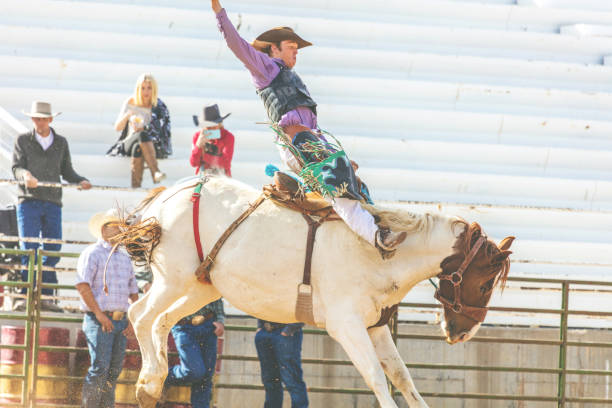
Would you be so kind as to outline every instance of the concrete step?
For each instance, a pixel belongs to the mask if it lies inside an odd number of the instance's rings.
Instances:
[[[585,180],[609,180],[612,173],[612,164],[609,159],[610,151],[596,151],[553,148],[478,144],[463,142],[454,143],[419,140],[398,140],[386,138],[346,137],[341,138],[344,147],[352,159],[357,160],[361,167],[434,170],[449,171],[472,171],[482,173],[565,178]],[[234,161],[278,162],[279,158],[271,132],[253,132],[234,130],[236,141]],[[74,160],[85,164],[95,162],[104,168],[104,163],[111,163],[114,158],[102,157],[109,145],[104,145],[96,152],[91,145],[87,154],[74,153]],[[187,164],[191,149],[191,143],[185,136],[180,143],[175,143],[176,148],[170,159],[177,160],[183,165]]]
[[[515,115],[449,110],[429,110],[412,107],[372,106],[341,104],[320,104],[319,122],[322,129],[329,129],[337,134],[350,133],[359,135],[391,133],[401,137],[407,134],[436,135],[452,133],[468,141],[477,140],[485,134],[492,141],[504,143],[506,139],[514,143],[533,145],[535,139],[553,139],[597,140],[610,141],[612,133],[612,121],[601,121],[542,116]],[[30,88],[14,88],[0,87],[0,103],[6,106],[9,111],[16,113],[30,104],[32,100],[41,99],[53,101],[55,108],[64,112],[61,120],[95,123],[107,123],[111,130],[119,107],[125,98],[125,94],[100,92],[49,90]],[[213,100],[223,107],[223,111],[232,113],[232,120],[238,119],[240,123],[235,128],[248,124],[267,121],[261,103],[254,97],[247,99],[229,99],[220,97]],[[202,109],[202,98],[183,96],[175,97],[162,95],[170,110],[174,126],[191,126],[191,116]],[[107,139],[114,142],[115,136],[111,133]],[[88,105],[82,101],[96,101]],[[373,118],[385,118],[381,122]]]
[[[350,1],[322,2],[318,5],[308,1],[295,1],[288,4],[275,1],[259,2],[256,6],[248,2],[232,3],[229,8],[246,16],[262,14],[270,21],[270,27],[276,19],[290,20],[307,17],[315,24],[324,10],[326,19],[342,20],[374,21],[378,23],[422,24],[503,30],[557,32],[560,24],[566,24],[570,21],[598,24],[605,24],[612,21],[612,14],[586,10],[545,9],[515,5],[511,2],[476,2],[433,0],[405,0],[388,2],[373,15],[371,3],[363,1]],[[88,28],[93,26],[113,32],[125,31],[149,32],[161,35],[181,35],[198,36],[211,27],[203,27],[202,22],[212,16],[212,10],[200,3],[191,4],[152,2],[146,4],[78,1],[75,7],[75,2],[57,1],[50,3],[40,0],[29,0],[4,5],[1,21],[15,23],[45,25],[51,20],[56,24],[66,23],[75,28]],[[329,37],[325,31],[313,34],[324,40]],[[138,24],[145,18],[150,24],[146,25]]]
[[[612,210],[612,183],[606,180],[584,180],[549,177],[542,177],[479,173],[467,171],[416,168],[408,169],[372,167],[361,167],[358,174],[367,182],[374,198],[378,200],[401,201],[433,201],[465,203],[483,203],[499,205],[516,205],[545,206],[602,211]],[[101,158],[82,156],[76,156],[73,160],[75,168],[89,178],[96,184],[127,186],[129,182],[129,160],[122,158]],[[249,184],[261,185],[270,181],[264,173],[267,161],[256,161],[246,162],[236,161],[232,167],[233,176]],[[161,161],[159,167],[168,174],[169,182],[193,175],[193,171],[185,159],[170,159]],[[145,175],[145,181],[149,183],[149,176]],[[91,163],[100,163],[92,167]]]
[[[612,12],[612,4],[605,0],[516,0],[516,3],[521,6],[529,6],[547,9],[557,9],[584,10],[607,12]]]
[[[354,65],[353,61],[342,58],[351,54],[361,62],[367,53],[356,51],[366,44],[372,44],[378,49],[393,51],[427,52],[448,55],[466,55],[600,64],[603,56],[611,52],[612,40],[605,38],[569,38],[550,33],[516,32],[431,26],[377,24],[348,21],[329,20],[326,25],[335,31],[320,33],[333,41],[320,41],[320,46],[304,51],[302,60],[310,58],[312,62],[338,60],[349,66]],[[0,34],[11,40],[0,49],[6,53],[26,54],[35,48],[42,55],[52,55],[68,58],[74,55],[84,54],[92,57],[113,54],[124,54],[124,61],[133,61],[135,56],[147,56],[154,62],[166,63],[170,59],[203,59],[212,55],[218,60],[232,58],[220,38],[220,34],[201,37],[121,33],[88,29],[71,30],[59,27],[49,28],[2,24],[0,28]],[[240,15],[246,31],[241,34],[248,38],[253,37],[270,26],[270,19],[262,15]],[[283,23],[301,28],[301,35],[314,39],[322,22],[309,19],[298,19]],[[210,16],[211,28],[215,28],[214,17]],[[94,51],[89,44],[97,44]],[[237,22],[237,15],[231,15]]]
[[[496,113],[561,116],[571,118],[602,120],[612,120],[612,92],[591,92],[444,82],[414,79],[374,78],[364,77],[308,74],[303,76],[309,85],[310,90],[320,103],[336,103],[404,107],[412,107]],[[76,61],[69,61],[71,68],[67,69],[67,63],[59,64],[57,60],[49,58],[17,58],[5,56],[0,58],[0,72],[3,76],[0,86],[50,89],[68,92],[74,90],[94,92],[98,91],[124,93],[143,67],[136,71],[120,70],[121,65]],[[243,71],[219,69],[199,69],[164,67],[155,73],[165,96],[198,95],[208,99],[214,93],[236,98],[254,99],[251,81],[246,79]],[[106,76],[111,76],[114,71],[121,71],[121,75],[114,75],[113,81],[101,80]],[[87,75],[71,75],[71,72],[86,72]]]
[[[322,74],[334,75],[343,78],[364,76],[402,80],[407,79],[479,84],[494,84],[516,87],[571,89],[587,92],[612,92],[612,70],[598,65],[583,65],[484,57],[438,55],[430,53],[389,53],[380,51],[379,58],[370,55],[358,64],[340,66],[338,62],[324,60],[311,64],[302,63],[302,55],[298,68],[301,74],[315,77]],[[66,81],[82,81],[88,87],[100,87],[120,88],[131,87],[139,73],[151,71],[162,81],[161,85],[168,84],[179,87],[186,87],[196,92],[201,88],[210,88],[210,82],[216,83],[223,78],[213,76],[220,71],[228,70],[234,74],[232,85],[226,92],[251,86],[250,81],[240,81],[241,77],[248,76],[243,68],[228,60],[226,64],[206,58],[188,65],[166,64],[152,64],[148,57],[132,63],[122,63],[115,60],[91,60],[80,54],[71,59],[59,58],[56,54],[45,58],[36,54],[15,56],[13,52],[0,56],[2,74],[17,82],[22,77],[33,79],[39,78],[56,80],[56,87]],[[385,63],[392,56],[394,64]],[[38,65],[45,69],[37,69]]]

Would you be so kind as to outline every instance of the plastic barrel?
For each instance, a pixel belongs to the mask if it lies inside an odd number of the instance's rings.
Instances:
[[[117,381],[129,381],[129,384],[125,384],[117,383],[115,391],[115,408],[126,408],[139,407],[136,398],[136,386],[135,384],[138,378],[142,364],[142,362],[140,354],[126,354],[122,371]],[[128,337],[126,351],[139,351],[140,349],[137,339]]]
[[[191,402],[191,388],[188,386],[173,386],[168,389],[165,408],[186,408],[191,407],[190,400]],[[168,337],[168,353],[175,352],[177,351],[176,345],[171,334]],[[169,367],[179,364],[180,360],[178,356],[172,356],[168,358],[169,362]]]
[[[68,400],[68,384],[66,380],[37,380],[37,386],[36,399],[39,403],[66,404]],[[39,352],[37,371],[39,376],[68,376],[68,352]],[[3,349],[0,352],[0,374],[23,374],[23,351]],[[42,327],[39,331],[39,346],[69,346],[69,330],[65,328]],[[22,380],[1,379],[0,384],[0,401],[11,402],[17,402],[21,401],[22,385]],[[0,332],[0,342],[4,344],[23,345],[25,341],[25,327],[3,326]]]

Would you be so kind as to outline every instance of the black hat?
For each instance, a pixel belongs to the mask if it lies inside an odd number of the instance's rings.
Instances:
[[[194,115],[193,119],[196,126],[200,124],[206,126],[208,121],[210,125],[218,124],[224,121],[231,113],[229,113],[225,116],[221,116],[218,105],[214,104],[215,105],[205,106],[203,110],[203,116],[199,118]]]

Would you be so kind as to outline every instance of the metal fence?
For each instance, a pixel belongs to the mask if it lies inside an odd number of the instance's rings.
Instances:
[[[567,366],[568,347],[612,349],[612,342],[569,341],[568,336],[568,316],[580,315],[612,320],[612,312],[569,309],[571,289],[586,286],[608,291],[612,288],[612,282],[530,278],[510,278],[509,281],[539,284],[548,288],[556,286],[561,294],[561,307],[547,309],[523,307],[490,307],[491,312],[540,314],[555,315],[559,317],[558,340],[550,340],[476,336],[469,342],[480,342],[498,344],[515,344],[558,347],[558,367],[552,368],[464,365],[451,365],[442,363],[422,364],[407,364],[407,368],[437,370],[459,370],[472,372],[549,374],[557,377],[557,395],[505,395],[499,394],[422,392],[422,396],[449,399],[462,399],[551,402],[562,408],[569,403],[612,404],[612,399],[585,396],[577,397],[567,397],[567,375],[612,377],[612,370],[575,369]],[[24,344],[0,344],[0,349],[22,350],[23,354],[23,371],[19,374],[0,373],[0,379],[20,380],[22,384],[21,402],[3,402],[4,407],[76,407],[80,405],[58,404],[36,401],[38,380],[69,382],[79,385],[82,381],[82,377],[41,375],[38,371],[39,352],[59,352],[68,353],[85,352],[86,348],[72,347],[44,346],[39,343],[39,331],[43,324],[49,322],[82,323],[82,316],[52,316],[41,313],[40,303],[44,296],[40,293],[43,288],[75,290],[74,285],[42,284],[42,258],[46,255],[76,258],[79,254],[38,250],[35,263],[35,250],[0,249],[0,253],[29,256],[27,282],[0,281],[0,285],[5,291],[9,288],[27,288],[25,313],[6,312],[0,313],[0,319],[24,321],[26,335]],[[444,337],[436,335],[422,335],[401,333],[396,315],[390,323],[395,341],[411,340],[444,341]],[[372,394],[369,389],[354,388],[308,387],[309,393],[333,393],[358,395]],[[333,359],[303,358],[303,364],[336,365],[352,365],[349,360]],[[216,389],[263,390],[260,384],[242,384],[216,383]],[[402,308],[429,310],[439,310],[439,304],[401,303]],[[257,361],[257,356],[233,355],[224,354],[219,356],[223,361]],[[255,331],[256,327],[228,324],[225,331]],[[304,334],[320,336],[327,334],[323,330],[305,329]]]

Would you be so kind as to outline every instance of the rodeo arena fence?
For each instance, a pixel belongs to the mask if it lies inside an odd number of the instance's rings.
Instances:
[[[42,265],[43,256],[66,258],[77,258],[79,253],[24,250],[7,247],[9,243],[17,244],[19,237],[0,235],[0,267],[4,276],[0,283],[0,305],[20,298],[26,300],[26,312],[3,311],[0,316],[2,322],[0,349],[0,407],[79,407],[82,381],[89,364],[89,356],[84,335],[81,331],[71,337],[66,325],[82,323],[82,314],[74,308],[63,314],[41,311],[41,300],[48,299],[74,302],[79,296],[47,296],[40,293],[43,288],[66,291],[77,291],[73,285],[42,283],[42,272],[46,270],[75,274],[75,268],[50,268]],[[440,382],[442,372],[464,372],[468,375],[486,374],[488,382],[495,381],[494,374],[547,375],[555,377],[555,393],[541,394],[537,388],[531,392],[511,394],[479,392],[434,392],[420,390],[423,397],[447,401],[441,406],[451,406],[451,400],[515,401],[520,408],[526,403],[549,403],[543,406],[567,407],[576,404],[612,404],[609,394],[609,385],[612,371],[608,365],[605,370],[574,368],[568,365],[568,350],[577,349],[579,353],[597,350],[608,356],[612,354],[612,335],[603,336],[604,341],[572,340],[568,319],[577,316],[604,321],[601,326],[609,332],[612,312],[570,309],[572,296],[577,293],[612,295],[612,282],[518,277],[510,277],[507,281],[530,293],[554,292],[561,297],[557,308],[515,307],[490,307],[490,313],[517,316],[554,316],[558,324],[547,327],[554,332],[546,338],[505,335],[478,335],[469,342],[499,345],[515,345],[528,348],[551,347],[556,349],[557,360],[553,367],[498,365],[427,363],[406,363],[409,369],[426,370],[437,373]],[[395,342],[400,346],[404,340],[444,343],[445,339],[442,335],[414,333],[415,322],[399,320],[403,311],[413,313],[439,313],[442,307],[436,303],[401,303],[399,311],[389,322]],[[141,361],[137,342],[130,339],[123,370],[116,389],[116,407],[136,407],[135,384],[139,373]],[[214,384],[213,399],[215,406],[220,390],[264,390],[261,384],[219,382],[221,361],[257,362],[257,357],[253,355],[223,353],[223,340],[221,337]],[[569,392],[568,381],[569,376],[580,379],[594,376],[604,378],[605,397],[598,395],[576,396]],[[255,332],[256,328],[253,320],[245,320],[245,316],[229,316],[226,320],[226,347],[231,332]],[[356,396],[373,394],[368,388],[324,387],[308,385],[308,393],[346,394]],[[190,393],[189,387],[174,387],[168,392],[167,407],[187,407]],[[304,365],[333,366],[351,366],[351,362],[345,359],[303,358]],[[77,245],[85,245],[91,242],[29,238],[20,240]],[[18,279],[18,272],[25,268],[20,261],[22,256],[27,256],[28,281],[23,282]],[[171,335],[169,341],[169,362],[176,365],[177,357]],[[328,336],[324,330],[305,328],[305,340],[309,336]],[[513,260],[513,263],[528,263],[528,260]],[[401,394],[390,385],[395,396]],[[20,294],[22,287],[28,291],[24,294]]]

